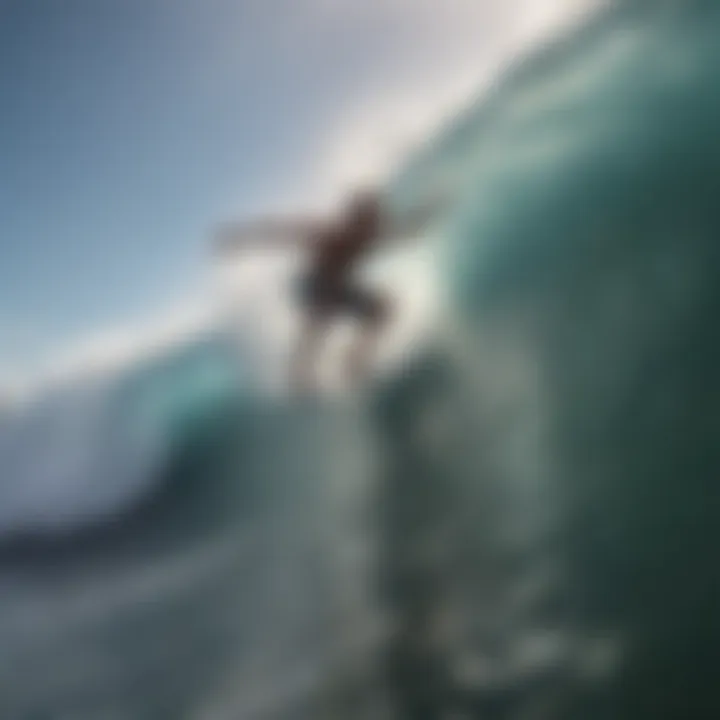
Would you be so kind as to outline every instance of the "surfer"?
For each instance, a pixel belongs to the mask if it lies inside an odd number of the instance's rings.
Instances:
[[[315,383],[315,367],[321,343],[332,321],[343,314],[358,319],[361,328],[357,342],[350,347],[345,368],[347,380],[352,385],[365,374],[373,356],[379,338],[391,319],[392,304],[389,296],[358,281],[353,275],[359,264],[370,252],[391,238],[416,236],[430,217],[431,205],[409,214],[401,225],[390,223],[384,211],[380,195],[373,190],[355,193],[339,218],[328,220],[305,218],[270,218],[240,225],[229,225],[220,229],[214,239],[214,252],[222,257],[250,243],[285,244],[299,245],[308,256],[309,262],[296,288],[295,299],[303,314],[302,327],[291,361],[290,379],[293,389],[300,392],[311,391]]]

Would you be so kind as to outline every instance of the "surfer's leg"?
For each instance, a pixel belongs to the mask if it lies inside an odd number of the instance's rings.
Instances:
[[[289,378],[291,394],[311,394],[317,391],[316,370],[319,348],[329,322],[329,299],[326,293],[311,274],[299,278],[294,287],[294,301],[301,311],[302,315],[298,336],[290,358]]]
[[[290,375],[291,393],[297,394],[315,393],[317,386],[317,380],[316,373],[319,348],[328,326],[328,316],[324,313],[313,310],[306,312],[291,360]]]
[[[346,303],[350,312],[361,321],[361,329],[357,339],[349,348],[346,360],[346,379],[351,386],[366,377],[376,353],[378,343],[387,325],[391,315],[391,305],[389,299],[381,294],[353,288]]]

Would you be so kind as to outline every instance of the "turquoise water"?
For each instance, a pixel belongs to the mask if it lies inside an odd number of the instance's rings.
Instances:
[[[548,630],[562,651],[535,666],[558,671],[555,681],[538,690],[518,681],[512,687],[539,717],[600,718],[713,717],[720,708],[712,671],[718,648],[715,551],[718,539],[716,412],[720,286],[717,281],[720,172],[720,57],[720,11],[709,2],[655,4],[623,3],[515,68],[485,99],[471,107],[398,176],[390,195],[399,210],[438,188],[449,187],[454,203],[436,222],[432,240],[442,264],[441,281],[449,301],[448,322],[439,340],[456,387],[443,423],[464,411],[480,456],[469,463],[474,480],[447,464],[435,482],[460,494],[453,511],[469,516],[470,532],[446,547],[462,569],[441,583],[468,629],[449,655],[468,653],[491,674],[503,673],[533,632]],[[428,540],[453,516],[439,512],[413,525]],[[422,467],[426,450],[420,442],[398,451],[410,466]],[[484,612],[495,621],[471,637]],[[516,597],[526,597],[510,620],[506,611]],[[438,575],[442,566],[427,560],[427,577]],[[492,577],[482,585],[457,578]],[[418,421],[408,416],[403,437]]]

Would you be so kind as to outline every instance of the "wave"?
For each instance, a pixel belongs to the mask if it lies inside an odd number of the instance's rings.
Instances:
[[[376,617],[370,600],[373,584],[363,516],[370,473],[363,423],[351,407],[318,401],[289,405],[252,392],[230,337],[212,332],[130,364],[118,372],[54,389],[14,416],[2,443],[3,462],[12,458],[14,475],[4,474],[0,570],[0,716],[14,720],[70,713],[77,718],[255,717],[319,716],[351,667],[365,666],[376,642]]]
[[[719,575],[709,557],[718,540],[716,412],[720,289],[717,282],[719,213],[717,204],[720,151],[716,129],[720,123],[718,5],[706,2],[659,4],[619,1],[577,33],[527,59],[481,103],[448,128],[398,176],[390,194],[399,209],[446,185],[454,203],[438,221],[436,244],[442,255],[440,278],[451,319],[444,343],[455,390],[437,391],[406,379],[408,414],[395,416],[387,485],[405,530],[395,530],[387,550],[394,573],[409,566],[433,612],[459,605],[462,629],[455,649],[469,659],[468,688],[494,681],[529,630],[549,627],[576,650],[555,689],[533,692],[526,708],[548,717],[639,718],[708,716],[719,711],[712,669],[719,642],[716,610],[709,598]],[[392,600],[413,618],[428,616],[416,608],[418,593],[396,593]],[[425,429],[422,393],[428,394],[431,433]],[[502,712],[501,717],[523,717],[525,712]],[[446,409],[434,421],[432,406]],[[393,399],[383,412],[398,412]]]
[[[153,491],[183,448],[199,437],[250,390],[242,379],[241,361],[230,338],[218,331],[209,331],[203,336],[197,336],[113,371],[75,379],[45,390],[36,398],[7,413],[0,432],[0,466],[3,472],[0,487],[0,537],[18,534],[67,533],[88,524],[95,524],[124,512]]]
[[[373,623],[379,558],[382,602],[401,623],[394,645],[396,695],[419,715],[437,702],[438,681],[452,675],[474,717],[615,717],[702,717],[715,710],[716,572],[708,554],[718,541],[716,413],[718,350],[717,218],[717,9],[709,22],[694,13],[655,17],[648,3],[626,3],[647,11],[647,22],[636,24],[621,10],[602,17],[511,76],[483,106],[446,132],[389,190],[398,206],[450,177],[457,202],[442,219],[438,242],[450,263],[440,275],[453,323],[438,333],[437,350],[378,386],[360,418],[346,408],[273,406],[242,383],[233,352],[207,337],[106,381],[57,392],[29,410],[3,439],[3,457],[15,458],[2,525],[4,533],[86,527],[89,518],[123,517],[117,557],[105,546],[77,573],[74,550],[62,564],[62,579],[13,578],[0,596],[0,714],[12,719],[72,713],[73,717],[323,717],[319,707],[307,704],[317,678],[338,677],[339,659],[358,658],[359,637]],[[428,659],[416,633],[436,632],[446,640],[445,654]],[[29,456],[43,446],[56,464]],[[267,708],[272,695],[285,705]]]

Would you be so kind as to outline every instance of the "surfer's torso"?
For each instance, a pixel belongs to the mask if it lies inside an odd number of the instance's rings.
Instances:
[[[373,237],[362,228],[356,229],[330,228],[316,237],[310,259],[310,274],[316,279],[324,284],[340,284],[347,281],[363,255],[367,253]]]
[[[299,287],[299,299],[304,306],[322,313],[344,311],[362,318],[373,318],[378,312],[378,303],[373,293],[367,290],[354,280],[353,274],[359,263],[371,248],[378,232],[378,227],[370,224],[359,224],[355,226],[344,226],[327,228],[313,238],[309,260],[309,265],[302,278]]]

